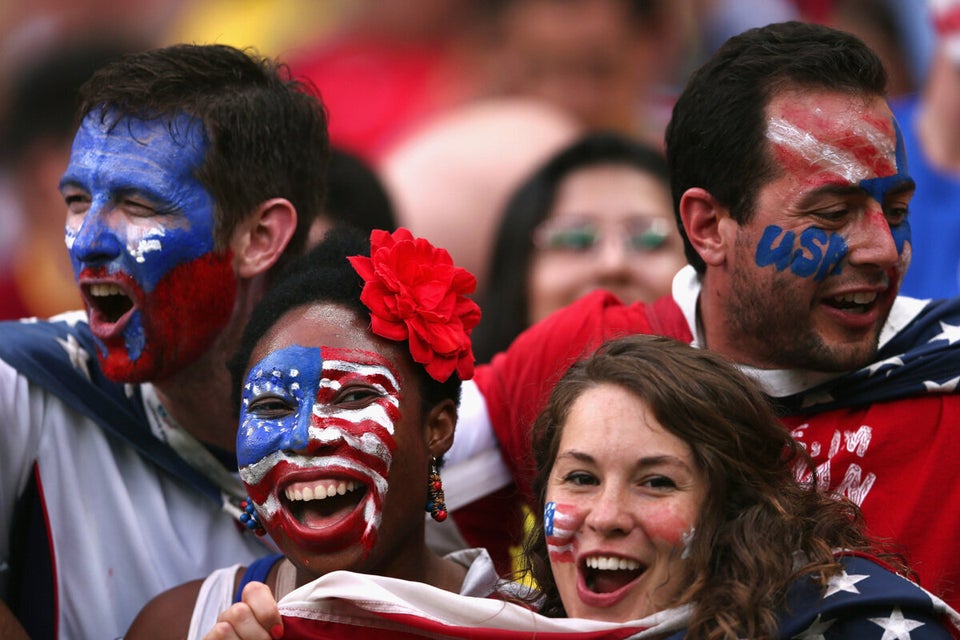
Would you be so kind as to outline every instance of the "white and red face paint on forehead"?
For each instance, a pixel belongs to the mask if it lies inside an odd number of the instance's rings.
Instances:
[[[396,423],[400,418],[400,380],[386,359],[372,352],[295,345],[271,353],[252,368],[245,383],[237,448],[241,476],[267,527],[284,527],[290,539],[304,541],[313,532],[309,526],[299,526],[285,507],[294,502],[312,503],[308,496],[339,490],[342,484],[349,494],[359,490],[364,494],[355,510],[336,527],[324,526],[330,540],[310,540],[311,545],[334,550],[360,542],[368,554],[375,542],[388,485],[389,470],[397,444],[394,436]],[[280,401],[295,409],[279,413],[266,410]]]
[[[854,112],[839,120],[829,119],[819,110],[797,107],[783,109],[782,113],[769,118],[767,124],[767,137],[773,144],[779,159],[785,167],[797,176],[819,177],[818,182],[838,179],[850,184],[858,184],[865,180],[893,176],[901,170],[898,161],[898,135],[892,118],[883,119],[866,114]]]

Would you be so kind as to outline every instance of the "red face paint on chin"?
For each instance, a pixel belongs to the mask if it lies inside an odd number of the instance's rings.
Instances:
[[[157,285],[153,292],[138,294],[139,306],[136,312],[140,319],[134,318],[120,335],[100,342],[107,353],[98,350],[98,358],[105,376],[113,381],[130,383],[164,380],[194,361],[209,348],[228,322],[234,310],[237,285],[230,251],[222,254],[210,253],[173,268]],[[131,334],[139,332],[143,347],[139,354],[132,354],[128,346]]]

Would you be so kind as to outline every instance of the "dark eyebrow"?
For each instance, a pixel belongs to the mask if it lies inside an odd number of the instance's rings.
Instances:
[[[60,181],[58,185],[58,189],[62,191],[65,187],[74,187],[79,189],[83,189],[83,187],[78,180],[71,178],[64,177]]]
[[[692,472],[689,465],[677,456],[664,454],[665,455],[657,455],[641,457],[636,460],[635,467],[645,467],[661,465],[668,465],[681,467],[689,472]],[[570,450],[559,454],[556,459],[571,458],[580,462],[596,464],[595,459],[587,453],[575,450]]]
[[[899,182],[892,186],[887,190],[887,194],[898,195],[916,190],[916,184],[913,178],[905,177],[907,178],[901,178]]]

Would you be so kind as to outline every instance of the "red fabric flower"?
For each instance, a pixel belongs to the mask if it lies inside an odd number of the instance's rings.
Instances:
[[[360,299],[371,310],[371,329],[375,334],[393,341],[408,340],[413,360],[423,365],[433,379],[444,383],[455,369],[462,381],[473,377],[474,361],[470,333],[480,320],[480,310],[477,304],[467,296],[475,290],[476,278],[465,269],[455,266],[449,253],[444,249],[435,247],[423,238],[416,238],[406,228],[400,228],[392,234],[379,230],[372,231],[370,257],[354,256],[349,258],[351,264],[365,282]]]

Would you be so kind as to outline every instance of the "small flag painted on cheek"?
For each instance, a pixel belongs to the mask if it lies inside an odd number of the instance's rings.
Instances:
[[[555,562],[574,562],[574,537],[578,528],[576,512],[572,506],[548,501],[544,509],[544,528],[548,552],[551,560]]]

